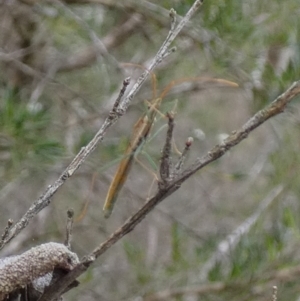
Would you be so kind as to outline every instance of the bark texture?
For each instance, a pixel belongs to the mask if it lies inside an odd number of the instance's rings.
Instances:
[[[65,245],[57,243],[51,242],[33,248],[22,254],[17,256],[8,257],[0,260],[0,301],[5,299],[8,294],[31,283],[36,279],[53,271],[54,268],[60,268],[69,271],[73,269],[79,262],[78,256],[69,250]]]

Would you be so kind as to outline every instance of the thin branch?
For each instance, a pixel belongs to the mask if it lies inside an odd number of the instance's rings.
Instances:
[[[164,59],[168,57],[170,55],[176,52],[177,50],[178,49],[174,46],[175,47],[171,47],[162,57],[162,59]]]
[[[139,77],[137,81],[123,101],[121,101],[116,112],[112,110],[101,127],[87,146],[82,148],[70,164],[53,184],[48,186],[45,192],[32,204],[28,210],[9,232],[8,236],[2,241],[0,241],[0,249],[23,230],[29,223],[31,219],[35,216],[43,209],[51,203],[51,199],[60,187],[64,184],[67,179],[73,175],[75,171],[79,168],[86,159],[94,150],[99,142],[102,141],[107,130],[109,128],[123,115],[124,115],[130,103],[145,81],[154,68],[160,63],[165,53],[168,52],[170,44],[171,44],[184,26],[190,19],[200,6],[202,4],[202,0],[196,0],[185,16],[174,30],[171,29],[167,38],[158,51],[148,69]]]
[[[171,19],[171,30],[174,30],[176,25],[177,18],[176,17],[177,14],[175,10],[173,9],[171,9],[169,13],[169,15]]]
[[[123,82],[123,85],[116,100],[115,101],[112,111],[114,113],[116,113],[119,106],[121,100],[125,93],[127,88],[130,83],[130,77],[126,78]]]
[[[140,1],[132,0],[121,1],[117,0],[65,0],[63,1],[69,4],[98,4],[114,9],[118,9],[122,11],[127,10],[142,14],[143,16],[143,20],[152,20],[159,24],[160,26],[164,27],[168,26],[166,19],[170,15],[170,11],[164,8],[158,3],[151,2],[146,0],[138,0]],[[226,47],[225,43],[214,33],[204,29],[195,28],[194,24],[187,24],[185,28],[183,29],[182,34],[190,38],[197,43],[204,44],[211,40],[216,40],[220,43],[222,47]],[[178,21],[181,21],[183,17],[179,15],[176,15]]]
[[[59,282],[55,284],[55,291],[52,287],[53,294],[45,296],[39,301],[48,301],[60,295],[66,287],[72,283],[76,278],[86,271],[86,270],[94,260],[106,251],[123,237],[134,229],[147,215],[158,204],[181,187],[179,186],[192,175],[200,169],[224,155],[227,151],[245,139],[253,130],[273,116],[275,116],[284,111],[287,104],[296,96],[300,93],[300,81],[295,83],[268,106],[258,112],[243,125],[239,130],[235,131],[226,139],[220,144],[216,146],[203,157],[197,160],[191,167],[181,174],[163,189],[158,191],[157,194],[150,199],[117,230],[105,241],[98,246],[91,254],[69,273],[61,278]]]
[[[112,110],[109,115],[105,120],[101,127],[87,146],[82,148],[70,164],[60,176],[53,184],[48,186],[45,192],[32,204],[28,210],[23,216],[10,230],[8,234],[4,240],[0,241],[0,250],[7,243],[22,231],[29,223],[31,219],[35,216],[43,209],[51,203],[51,198],[64,183],[67,179],[73,175],[75,171],[79,168],[86,159],[93,151],[96,147],[99,142],[102,141],[107,130],[109,128],[121,117],[121,113],[117,113]]]
[[[162,185],[166,185],[170,177],[171,163],[171,144],[173,135],[174,125],[174,118],[173,114],[169,113],[167,113],[168,123],[168,127],[165,144],[162,153],[160,168],[160,173],[162,184]]]
[[[199,170],[205,166],[221,157],[229,150],[233,147],[238,144],[245,139],[246,139],[250,132],[251,132],[272,117],[282,113],[289,102],[300,93],[300,80],[292,84],[285,92],[276,98],[273,102],[263,109],[259,111],[251,118],[239,129],[237,131],[233,131],[222,143],[217,145],[212,149],[208,153],[202,157],[197,159],[193,164],[180,175],[173,185],[178,185],[184,182],[188,178]]]
[[[185,145],[185,147],[183,151],[180,156],[178,161],[174,168],[174,172],[173,170],[174,176],[172,177],[176,177],[181,171],[186,158],[191,146],[193,143],[193,139],[194,138],[190,137],[186,140]]]
[[[124,100],[120,105],[120,110],[126,110],[129,104],[136,94],[140,89],[142,85],[148,77],[149,75],[154,69],[162,60],[164,56],[168,51],[171,44],[175,39],[184,26],[186,25],[199,8],[203,2],[203,0],[196,0],[190,9],[185,16],[173,31],[172,27],[166,39],[158,51],[156,55],[150,65],[143,73],[139,78],[136,83],[132,88],[132,89]]]
[[[74,210],[72,209],[68,209],[67,213],[67,217],[66,234],[66,238],[64,244],[69,250],[71,250],[71,246],[72,234],[74,218]]]
[[[9,231],[13,224],[13,220],[12,219],[8,219],[7,226],[5,228],[3,233],[1,237],[1,241],[4,241],[8,235]]]

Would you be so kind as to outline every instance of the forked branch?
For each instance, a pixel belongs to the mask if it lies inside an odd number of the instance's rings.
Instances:
[[[93,139],[89,142],[87,146],[82,148],[70,164],[55,182],[51,185],[49,185],[45,192],[34,202],[20,220],[14,225],[0,242],[0,250],[7,243],[16,236],[28,225],[32,218],[36,216],[39,212],[51,203],[51,199],[60,187],[64,184],[67,179],[73,175],[75,171],[79,168],[86,159],[94,150],[100,141],[102,141],[106,132],[112,125],[116,123],[119,118],[124,115],[130,103],[149,75],[153,70],[162,60],[169,51],[169,48],[171,44],[185,25],[195,13],[204,0],[196,0],[185,16],[176,27],[172,25],[170,32],[155,56],[150,65],[138,79],[126,96],[121,99],[117,98],[117,103],[114,108],[110,113],[99,130],[95,135]],[[124,80],[120,94],[123,95],[128,84],[127,80]]]
[[[47,291],[40,301],[51,300],[61,295],[65,288],[69,285],[89,267],[94,260],[102,254],[123,237],[134,229],[147,215],[158,204],[174,192],[179,189],[181,184],[194,174],[205,166],[223,156],[225,153],[245,139],[251,132],[269,119],[283,112],[289,102],[295,97],[300,94],[300,80],[291,85],[286,91],[275,99],[270,105],[259,111],[244,124],[241,128],[234,132],[220,144],[217,145],[209,151],[206,155],[201,158],[199,158],[188,168],[177,176],[175,179],[162,189],[159,189],[155,196],[150,199],[118,229],[104,242],[97,247],[89,256],[82,260],[78,266],[68,274],[64,276]]]

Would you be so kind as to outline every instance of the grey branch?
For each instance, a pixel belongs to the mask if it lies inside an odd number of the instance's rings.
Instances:
[[[66,234],[66,238],[64,244],[70,250],[71,250],[71,246],[72,234],[74,218],[74,210],[72,209],[68,209],[67,213],[67,217]]]
[[[53,196],[57,191],[65,182],[68,178],[72,176],[77,169],[81,166],[86,159],[94,150],[100,141],[102,141],[106,132],[112,125],[116,123],[119,118],[124,115],[130,103],[145,81],[151,72],[162,60],[165,54],[169,52],[169,47],[174,40],[185,25],[195,13],[202,3],[202,0],[196,0],[188,12],[175,29],[171,29],[168,36],[158,51],[149,67],[138,79],[128,94],[120,103],[117,112],[111,111],[101,127],[87,146],[82,148],[70,164],[55,182],[51,185],[49,185],[45,192],[34,202],[23,216],[10,230],[6,238],[0,242],[0,250],[7,243],[16,236],[28,225],[32,218],[38,214],[43,209],[51,203]]]
[[[157,205],[181,187],[179,186],[196,172],[212,162],[220,158],[230,149],[238,144],[245,139],[251,132],[269,119],[283,112],[288,103],[296,96],[300,94],[300,81],[299,81],[292,84],[292,86],[274,100],[270,105],[259,111],[242,126],[241,128],[234,132],[220,144],[217,145],[203,157],[196,160],[192,166],[178,175],[178,176],[163,189],[159,189],[156,195],[150,199],[117,230],[105,241],[98,246],[87,258],[78,265],[69,273],[61,278],[59,282],[55,284],[55,293],[42,297],[41,301],[51,300],[60,295],[61,292],[86,270],[95,259],[101,255],[122,238],[134,229],[147,215]]]
[[[73,269],[79,262],[77,255],[69,250],[65,245],[57,243],[51,242],[33,248],[22,254],[17,256],[7,257],[3,259],[0,259],[0,301],[4,300],[6,296],[10,293],[31,283],[38,278],[52,272],[57,267],[69,271]]]
[[[176,165],[175,166],[174,170],[173,174],[174,173],[173,177],[177,178],[176,177],[181,171],[188,153],[193,143],[193,139],[192,137],[188,137],[185,143],[185,147],[179,158],[179,159]]]
[[[7,223],[7,225],[4,230],[4,233],[2,234],[1,241],[5,240],[5,239],[8,235],[9,231],[13,224],[13,220],[11,219],[9,219]]]
[[[174,118],[173,114],[169,113],[166,114],[166,115],[168,119],[168,128],[164,147],[163,148],[161,159],[160,170],[161,181],[162,181],[161,185],[166,185],[170,179],[170,171],[172,166],[171,155],[171,143],[173,135],[174,125]]]
[[[172,43],[183,28],[189,21],[203,3],[203,0],[196,0],[185,16],[176,27],[171,29],[167,37],[158,51],[156,55],[145,72],[141,75],[124,100],[120,105],[120,111],[126,111],[129,104],[141,87],[149,75],[154,69],[162,60],[168,51],[169,53],[169,48]]]

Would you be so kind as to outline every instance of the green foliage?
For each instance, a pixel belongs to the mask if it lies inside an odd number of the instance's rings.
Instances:
[[[283,216],[283,226],[287,228],[295,229],[295,231],[298,227],[294,214],[294,213],[291,208],[287,208],[289,207],[285,208],[284,207]]]
[[[31,166],[31,162],[35,162],[36,166],[39,164],[45,164],[52,162],[56,158],[62,155],[63,149],[59,143],[53,139],[47,136],[47,128],[51,121],[49,114],[44,110],[37,110],[39,111],[30,110],[26,104],[22,103],[14,92],[8,89],[2,99],[2,104],[0,112],[0,122],[1,136],[6,143],[1,145],[2,152],[9,152],[10,155],[7,159],[5,163],[8,169],[14,167],[19,167],[21,162],[22,162],[26,159],[29,160],[27,164]]]

